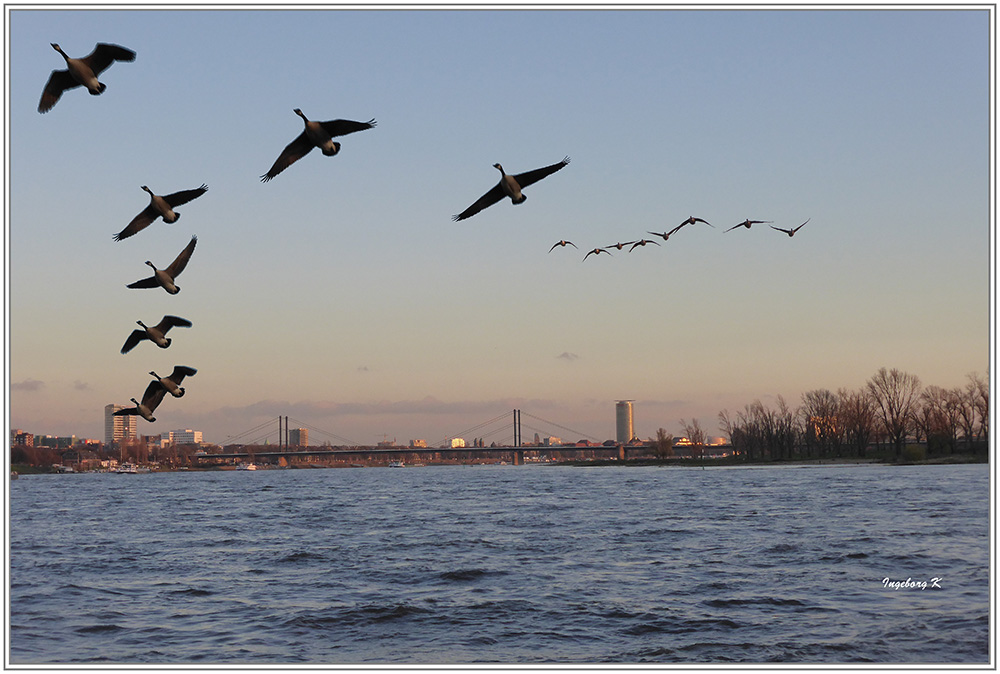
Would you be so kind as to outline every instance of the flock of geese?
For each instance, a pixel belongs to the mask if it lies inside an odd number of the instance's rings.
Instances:
[[[54,107],[64,92],[82,86],[92,95],[101,95],[107,86],[98,80],[98,76],[116,61],[133,62],[137,52],[116,44],[98,43],[87,57],[71,58],[55,43],[50,44],[64,58],[66,68],[53,70],[44,88],[38,107],[38,113],[46,113]],[[301,133],[284,148],[268,171],[259,178],[266,183],[317,147],[324,156],[335,156],[342,146],[334,138],[374,128],[377,122],[373,119],[366,122],[338,119],[320,122],[308,119],[297,107],[293,112],[302,119],[304,127]],[[561,162],[516,174],[507,174],[499,162],[493,165],[500,173],[500,180],[466,209],[453,217],[453,221],[462,221],[507,198],[515,205],[526,201],[525,188],[566,167],[571,161],[566,156]],[[150,203],[113,237],[116,242],[134,236],[151,225],[159,217],[167,224],[177,222],[180,216],[175,209],[205,194],[209,187],[203,184],[197,188],[158,196],[145,184],[141,188],[149,195]],[[150,370],[151,380],[140,401],[130,398],[136,407],[117,410],[114,415],[138,415],[151,422],[155,421],[154,412],[167,393],[178,398],[184,395],[183,380],[196,374],[197,369],[178,364],[168,376],[162,377]],[[198,241],[196,235],[168,266],[159,269],[149,259],[144,263],[152,269],[152,275],[126,285],[133,289],[163,288],[168,294],[175,295],[181,290],[175,281],[189,263]],[[141,321],[136,321],[140,328],[132,331],[121,348],[122,355],[128,353],[143,341],[149,341],[166,350],[173,340],[165,335],[174,327],[192,327],[191,321],[174,315],[165,315],[155,326],[148,326]],[[592,249],[582,258],[610,254],[610,248],[632,250],[651,244],[661,245],[657,240],[642,238]],[[669,231],[647,233],[666,241],[685,226],[701,223],[714,227],[704,219],[691,216]],[[748,219],[724,231],[770,222]],[[577,246],[569,240],[559,240],[549,250],[550,254],[556,247]],[[792,237],[808,220],[792,230],[770,226]]]
[[[619,242],[609,245],[592,249],[584,256],[583,261],[592,255],[598,256],[603,253],[611,255],[609,248],[614,248],[620,251],[628,246],[628,252],[632,252],[636,247],[643,247],[649,244],[661,245],[657,240],[641,238],[640,239],[626,242]],[[647,233],[661,238],[666,241],[674,234],[684,227],[700,222],[715,228],[709,222],[701,218],[691,216],[669,231],[659,232],[647,231]],[[755,224],[766,224],[772,221],[751,220],[748,219],[726,230],[728,232],[741,227],[750,228]],[[792,229],[781,228],[770,225],[772,229],[786,233],[790,238],[810,220],[808,218],[805,222]],[[567,240],[561,240],[552,245],[548,252],[551,253],[555,248],[569,245],[578,248],[575,244]]]

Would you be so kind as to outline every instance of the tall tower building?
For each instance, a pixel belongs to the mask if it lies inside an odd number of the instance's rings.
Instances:
[[[104,409],[105,420],[105,436],[104,443],[108,448],[115,443],[124,440],[136,439],[137,435],[137,425],[138,415],[125,415],[115,416],[114,412],[125,408],[126,406],[111,404],[107,404]]]
[[[616,403],[616,441],[620,444],[624,444],[630,441],[634,437],[633,420],[633,408],[631,400],[621,400]]]
[[[290,446],[308,446],[308,429],[302,428],[288,430],[288,442]]]

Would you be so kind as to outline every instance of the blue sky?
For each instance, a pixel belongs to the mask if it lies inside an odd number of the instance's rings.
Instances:
[[[10,425],[36,433],[103,438],[103,405],[141,396],[152,370],[184,364],[199,368],[184,399],[164,401],[145,434],[194,427],[219,444],[281,414],[356,442],[446,438],[516,407],[589,437],[613,438],[615,399],[635,399],[636,434],[646,438],[694,417],[714,433],[718,412],[781,395],[794,407],[805,390],[858,388],[882,366],[916,373],[924,383],[952,387],[989,368],[990,286],[990,16],[986,10],[759,9],[682,11],[666,7],[653,11],[433,10],[11,10],[8,6],[8,273]],[[102,41],[128,46],[138,57],[105,70],[103,96],[72,89],[44,116],[35,110],[49,72],[64,65],[51,42],[80,57]],[[302,128],[296,106],[312,119],[377,119],[377,128],[346,136],[335,158],[312,152],[266,185],[258,179]],[[460,223],[450,219],[498,182],[497,161],[514,174],[568,157],[571,165],[525,190],[524,204],[499,203]],[[163,194],[206,184],[209,193],[177,209],[183,216],[117,243],[110,238],[149,202],[141,184]],[[166,351],[146,342],[124,357],[118,351],[138,319],[150,324],[169,312],[192,320]],[[176,295],[124,287],[174,258],[194,234],[200,241]],[[716,225],[687,227],[662,244],[582,260],[587,250],[673,228],[692,214]],[[724,232],[747,217],[789,228],[811,219],[793,239],[764,226]],[[578,245],[547,251],[560,238]]]

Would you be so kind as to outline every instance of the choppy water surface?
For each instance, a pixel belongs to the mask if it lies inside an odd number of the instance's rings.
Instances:
[[[26,476],[10,483],[10,663],[349,664],[744,662],[851,663],[981,663],[989,661],[989,467],[975,466],[842,466],[691,469],[644,467],[443,467]]]

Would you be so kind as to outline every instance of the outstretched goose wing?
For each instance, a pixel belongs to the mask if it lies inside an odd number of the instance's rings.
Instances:
[[[168,378],[178,385],[180,385],[185,376],[192,376],[196,374],[197,370],[189,366],[177,365],[174,368],[171,374]]]
[[[341,136],[356,132],[373,128],[377,123],[375,119],[372,119],[367,122],[361,122],[349,120],[337,119],[323,122],[320,122],[320,126],[332,137]]]
[[[526,172],[513,176],[517,183],[522,189],[565,167],[570,161],[569,157],[565,157],[562,161],[552,165]]]
[[[80,85],[72,76],[68,70],[53,70],[43,90],[38,107],[38,112],[43,113],[47,112],[54,106],[61,96],[64,91]]]
[[[165,387],[157,380],[153,380],[148,385],[143,395],[142,404],[148,408],[152,413],[162,400],[166,391]]]
[[[136,54],[135,52],[119,45],[107,43],[98,43],[92,53],[81,60],[92,70],[95,75],[99,74],[108,67],[115,61],[122,61],[129,62],[134,61]]]
[[[480,211],[498,202],[504,197],[504,193],[499,183],[491,189],[470,206],[461,213],[452,217],[453,221],[458,221],[466,219],[474,215]]]
[[[261,181],[266,182],[275,177],[293,163],[297,161],[310,152],[314,146],[307,136],[304,130],[298,137],[286,146],[267,173],[261,176]]]
[[[197,236],[192,236],[191,240],[185,248],[165,270],[172,278],[176,278],[185,268],[192,255],[197,243]]]
[[[173,208],[186,203],[204,194],[208,189],[207,184],[202,184],[199,188],[181,191],[161,197]]]
[[[159,284],[154,274],[154,276],[149,277],[126,285],[126,287],[131,288],[155,288],[159,286]]]
[[[192,323],[188,320],[183,318],[171,315],[165,315],[157,325],[155,328],[165,335],[171,327],[191,327]]]
[[[135,329],[128,337],[121,350],[121,354],[126,354],[131,350],[141,341],[146,338],[146,334],[144,330]]]
[[[149,226],[160,214],[151,203],[137,215],[132,220],[123,230],[113,236],[114,240],[117,241],[130,237]]]

